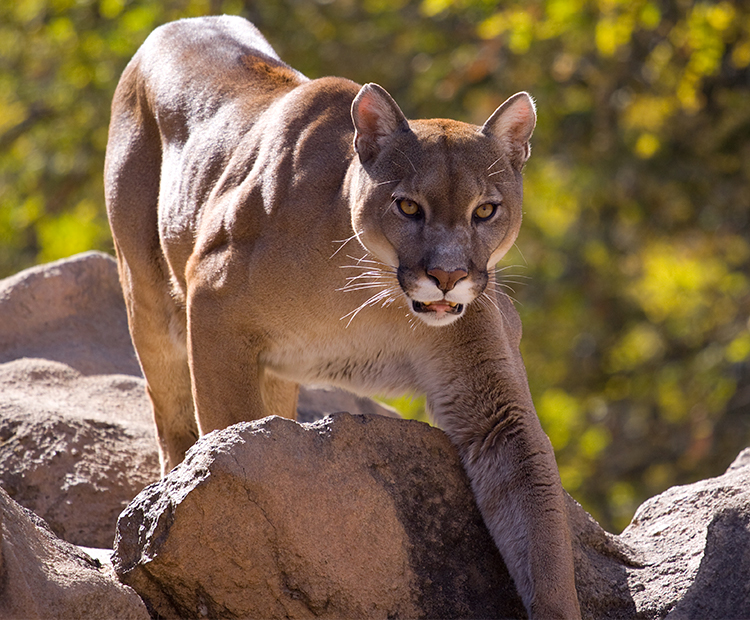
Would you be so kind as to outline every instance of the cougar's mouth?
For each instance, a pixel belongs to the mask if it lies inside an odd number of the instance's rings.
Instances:
[[[443,299],[443,300],[432,302],[421,302],[412,300],[412,306],[415,312],[422,313],[426,313],[431,312],[441,314],[459,314],[463,312],[463,304],[453,302]]]

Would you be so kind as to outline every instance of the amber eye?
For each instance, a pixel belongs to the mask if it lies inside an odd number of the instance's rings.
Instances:
[[[402,214],[408,217],[413,218],[418,217],[421,213],[421,207],[415,202],[411,200],[407,199],[397,199],[397,205]]]
[[[489,203],[484,203],[475,209],[474,213],[474,217],[480,220],[486,220],[490,218],[495,213],[496,209],[496,205]]]

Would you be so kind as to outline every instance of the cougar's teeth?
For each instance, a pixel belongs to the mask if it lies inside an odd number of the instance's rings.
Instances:
[[[449,305],[452,308],[457,306],[459,304],[456,302],[452,302],[445,300]],[[420,302],[425,306],[430,306],[434,303],[437,303],[435,302]]]
[[[417,312],[430,312],[457,314],[463,313],[463,304],[455,302],[450,302],[446,300],[439,300],[441,301],[427,302],[412,301],[412,308]]]

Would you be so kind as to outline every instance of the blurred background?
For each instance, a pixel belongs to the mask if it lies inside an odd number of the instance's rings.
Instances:
[[[113,251],[103,203],[102,170],[111,97],[122,69],[153,27],[180,17],[227,13],[243,15],[256,23],[284,60],[310,77],[339,75],[361,82],[376,81],[390,91],[410,118],[449,117],[481,124],[508,95],[527,89],[537,100],[539,119],[526,172],[525,220],[517,246],[500,266],[500,276],[509,287],[524,321],[523,351],[539,416],[556,449],[564,487],[610,531],[620,532],[642,501],[670,486],[720,474],[750,440],[750,10],[749,2],[693,2],[689,0],[532,0],[502,3],[483,0],[0,0],[0,278],[27,267],[90,249]],[[422,402],[403,399],[396,404],[411,415],[421,416]]]

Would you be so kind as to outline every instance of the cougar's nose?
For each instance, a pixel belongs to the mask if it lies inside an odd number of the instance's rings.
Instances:
[[[428,276],[432,277],[437,283],[440,290],[446,293],[454,288],[455,284],[462,279],[468,276],[468,272],[464,270],[460,269],[448,272],[438,268],[434,268],[427,271]]]

